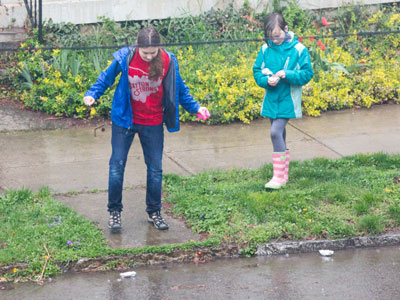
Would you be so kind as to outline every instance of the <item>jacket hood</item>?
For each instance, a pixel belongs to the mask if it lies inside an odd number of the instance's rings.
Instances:
[[[297,44],[299,43],[297,36],[291,31],[290,30],[287,34],[287,40],[280,45],[276,45],[276,44],[269,40],[267,42],[268,46],[272,48],[288,49],[292,48]]]
[[[126,61],[126,57],[133,51],[135,50],[135,47],[124,47],[115,52],[113,54],[114,59],[122,66],[123,66],[125,61]]]

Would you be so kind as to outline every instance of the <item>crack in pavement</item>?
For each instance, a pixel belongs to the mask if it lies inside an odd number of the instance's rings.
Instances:
[[[164,155],[174,163],[180,168],[190,175],[194,175],[196,173],[192,171],[187,168],[176,160],[166,152],[164,152]]]
[[[331,151],[336,154],[340,157],[344,157],[344,155],[340,153],[326,144],[316,138],[305,131],[297,127],[289,122],[288,121],[288,125],[289,125],[293,128],[299,131],[300,132],[313,140]]]

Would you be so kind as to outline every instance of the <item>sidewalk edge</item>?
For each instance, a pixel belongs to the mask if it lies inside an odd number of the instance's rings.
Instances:
[[[391,246],[400,245],[400,234],[385,234],[387,235],[375,236],[371,236],[348,238],[344,239],[328,240],[295,241],[282,242],[278,243],[267,243],[258,246],[255,255],[258,256],[304,253],[315,252],[322,249],[337,250],[341,250],[358,248],[377,247]]]

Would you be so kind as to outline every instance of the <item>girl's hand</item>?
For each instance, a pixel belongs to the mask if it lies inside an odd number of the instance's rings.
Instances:
[[[265,74],[263,75],[270,76],[274,74],[269,70],[271,69],[265,68],[262,70],[262,74]]]
[[[87,96],[83,98],[84,104],[88,106],[90,106],[94,104],[95,100],[94,98],[90,96]]]
[[[200,107],[197,113],[198,118],[196,120],[202,119],[200,120],[206,120],[211,116],[207,108],[205,107]]]
[[[284,77],[285,79],[286,75],[284,70],[279,70],[281,71],[278,71],[275,75],[283,79]]]
[[[268,83],[269,85],[274,87],[275,86],[278,84],[280,78],[275,75],[273,76],[268,77]]]

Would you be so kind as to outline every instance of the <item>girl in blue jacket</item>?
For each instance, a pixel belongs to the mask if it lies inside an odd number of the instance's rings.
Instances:
[[[190,94],[180,75],[177,61],[174,55],[158,46],[161,42],[161,38],[157,30],[150,26],[140,30],[137,40],[137,44],[150,46],[138,47],[125,47],[114,53],[114,59],[107,69],[100,74],[97,80],[86,93],[83,100],[86,105],[90,106],[94,104],[114,82],[117,75],[122,74],[113,98],[111,111],[112,127],[112,152],[109,165],[108,210],[110,214],[108,225],[112,231],[121,229],[122,195],[124,172],[129,150],[136,133],[138,134],[142,147],[147,168],[146,209],[148,216],[148,221],[158,229],[165,230],[170,228],[161,215],[162,160],[164,138],[164,131],[163,124],[165,123],[168,131],[173,132],[179,130],[179,103],[190,113],[197,113],[200,118],[205,119],[209,117],[207,108],[201,107]]]
[[[267,188],[278,189],[288,182],[289,160],[290,156],[286,146],[286,124],[290,118],[302,118],[301,101],[302,86],[309,82],[312,78],[314,74],[312,69],[308,50],[299,42],[292,32],[288,32],[288,26],[281,14],[275,13],[267,17],[264,24],[264,30],[266,42],[261,48],[253,66],[253,72],[256,83],[265,89],[265,93],[261,113],[262,116],[270,118],[271,124],[271,130],[270,134],[273,146],[273,152],[272,156],[273,166],[273,178],[264,186]]]

